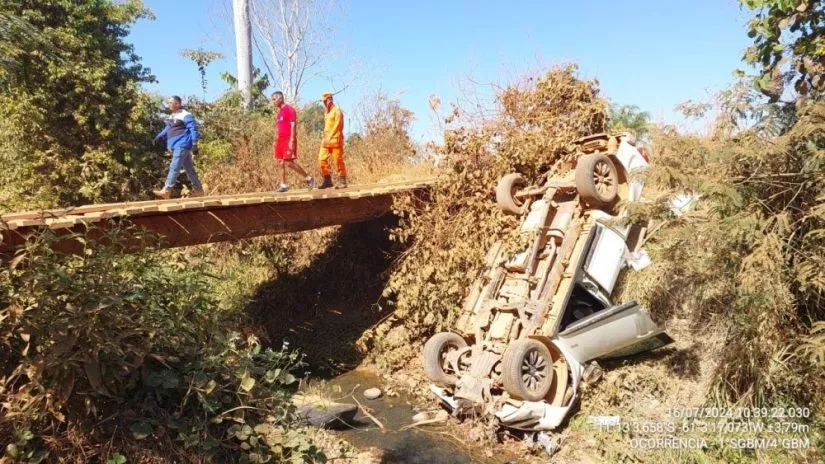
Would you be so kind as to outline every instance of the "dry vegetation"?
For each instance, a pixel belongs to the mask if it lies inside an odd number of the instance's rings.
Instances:
[[[716,448],[690,453],[641,453],[628,449],[626,437],[599,433],[584,422],[589,414],[615,414],[640,420],[661,420],[667,407],[714,405],[811,406],[819,418],[824,407],[814,392],[823,390],[823,346],[821,334],[822,258],[822,109],[816,103],[799,109],[798,118],[788,119],[784,111],[756,106],[743,84],[723,96],[717,130],[708,137],[680,134],[670,127],[650,128],[654,163],[646,178],[649,204],[631,211],[635,218],[668,221],[647,245],[654,264],[642,273],[629,274],[623,283],[621,299],[634,298],[644,303],[677,340],[676,346],[630,362],[608,365],[604,380],[585,391],[581,410],[564,432],[561,459],[705,461],[814,459],[822,435],[811,434],[812,448],[794,455],[778,452],[738,452]],[[555,67],[543,75],[527,78],[498,92],[496,109],[480,120],[456,107],[448,118],[444,145],[436,147],[441,169],[438,184],[426,201],[410,197],[395,206],[401,221],[391,235],[402,248],[387,248],[388,257],[372,268],[384,290],[345,309],[366,316],[368,325],[358,325],[355,346],[373,362],[407,389],[420,391],[419,346],[430,333],[449,327],[490,243],[509,237],[515,221],[498,213],[491,194],[499,175],[518,170],[534,181],[551,174],[571,152],[570,142],[579,136],[604,130],[606,109],[596,82],[578,80],[575,67]],[[212,255],[234,282],[247,282],[242,290],[231,288],[238,303],[279,279],[297,279],[315,286],[348,286],[354,281],[333,276],[362,274],[364,267],[355,263],[324,273],[332,260],[359,260],[339,249],[358,249],[359,236],[330,229],[221,248]],[[395,131],[407,115],[378,98],[364,134],[352,140],[348,158],[354,175],[364,182],[422,170],[393,146],[409,147],[404,131]],[[248,136],[233,138],[232,157],[215,163],[206,176],[218,191],[266,189],[278,175],[269,154],[272,128],[267,118],[260,118]],[[704,200],[689,214],[678,219],[668,213],[665,194],[686,191],[701,192]],[[263,310],[283,300],[293,313],[315,307],[294,294],[310,288],[282,286],[277,297],[264,298]],[[313,132],[302,125],[301,149],[307,165],[314,165]],[[760,124],[741,127],[738,123],[758,113]]]
[[[391,372],[418,355],[418,349],[428,334],[448,327],[453,321],[466,289],[474,278],[489,246],[512,231],[515,221],[502,215],[495,207],[492,196],[495,183],[505,172],[520,171],[533,180],[552,171],[555,165],[571,153],[571,141],[583,135],[604,130],[606,104],[599,98],[597,83],[577,79],[575,66],[553,68],[538,78],[528,79],[504,90],[499,96],[500,112],[493,118],[468,124],[462,117],[461,110],[457,107],[448,122],[454,126],[445,133],[445,144],[438,149],[443,165],[442,174],[428,201],[420,202],[415,198],[400,200],[396,207],[402,218],[402,226],[393,232],[394,239],[410,246],[393,270],[385,292],[395,310],[389,320],[365,336],[362,342],[371,347],[377,362]]]

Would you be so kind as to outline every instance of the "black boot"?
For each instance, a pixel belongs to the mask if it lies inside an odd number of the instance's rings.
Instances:
[[[323,180],[322,184],[317,188],[319,189],[325,189],[333,187],[333,185],[330,174],[325,176],[323,176]]]

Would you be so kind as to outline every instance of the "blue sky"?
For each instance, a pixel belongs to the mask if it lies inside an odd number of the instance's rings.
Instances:
[[[682,101],[704,99],[730,82],[748,42],[745,25],[752,13],[740,8],[736,0],[695,0],[688,2],[643,0],[633,1],[521,1],[499,2],[455,0],[400,2],[368,0],[340,0],[329,75],[351,76],[354,67],[360,70],[353,84],[335,98],[346,114],[366,95],[381,89],[417,114],[412,133],[420,141],[439,137],[428,107],[429,95],[437,95],[444,104],[457,100],[469,77],[479,83],[503,83],[512,77],[556,63],[578,62],[582,77],[599,79],[604,93],[619,104],[634,104],[651,113],[655,121],[677,123],[681,120],[673,108]],[[162,94],[201,95],[199,76],[194,63],[180,56],[181,49],[202,47],[224,53],[225,58],[209,66],[207,99],[216,98],[227,86],[217,75],[224,70],[234,73],[234,41],[227,12],[232,0],[143,0],[156,16],[156,20],[142,20],[133,26],[129,39],[159,82],[145,87]],[[314,99],[331,84],[327,79],[319,78],[307,82],[301,99]],[[482,94],[489,93],[489,87],[480,87]]]

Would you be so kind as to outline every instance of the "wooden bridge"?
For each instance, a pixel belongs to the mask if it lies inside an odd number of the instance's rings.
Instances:
[[[168,248],[236,240],[265,235],[279,234],[365,221],[385,215],[392,210],[393,197],[400,194],[423,191],[433,183],[434,179],[419,180],[357,186],[341,190],[328,190],[298,191],[283,193],[257,193],[123,203],[90,205],[70,208],[7,214],[0,216],[0,256],[9,256],[35,234],[45,229],[51,229],[57,237],[52,246],[55,250],[67,253],[81,253],[85,246],[81,236],[87,241],[106,242],[112,230],[125,221],[135,228],[122,244],[125,252],[148,248]]]

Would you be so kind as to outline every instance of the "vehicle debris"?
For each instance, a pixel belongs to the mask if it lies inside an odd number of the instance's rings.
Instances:
[[[412,417],[413,423],[405,426],[400,429],[401,431],[424,425],[446,422],[449,418],[449,413],[444,410],[438,410],[436,411],[431,411],[419,412]]]

